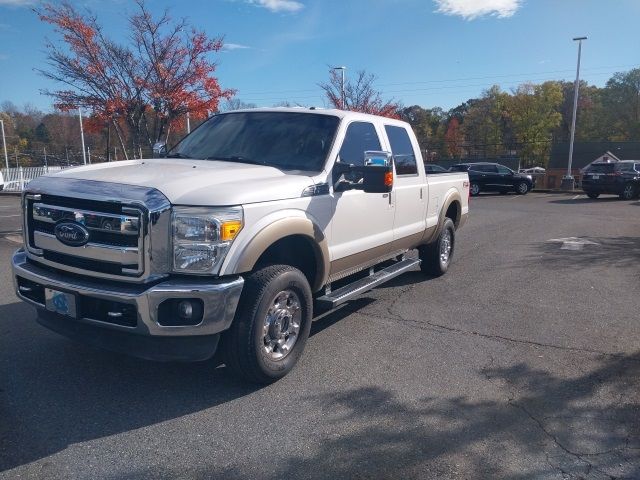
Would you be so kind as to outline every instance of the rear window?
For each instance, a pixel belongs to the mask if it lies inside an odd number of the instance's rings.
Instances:
[[[416,159],[411,142],[410,138],[407,132],[404,128],[390,125],[385,125],[385,130],[387,134],[390,144],[396,167],[396,171],[398,175],[414,175],[418,173]]]
[[[588,168],[587,172],[592,173],[613,173],[614,171],[615,165],[611,163],[603,163],[601,164],[593,164]]]

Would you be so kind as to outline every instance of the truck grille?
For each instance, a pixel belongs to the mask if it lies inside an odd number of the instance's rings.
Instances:
[[[50,266],[78,273],[91,274],[113,278],[140,277],[144,271],[144,230],[144,213],[141,208],[117,203],[78,199],[44,194],[33,198],[26,197],[25,219],[27,234],[26,239],[29,250]],[[59,240],[55,233],[55,226],[62,221],[83,225],[89,233],[89,238],[86,244],[79,246],[72,246]]]

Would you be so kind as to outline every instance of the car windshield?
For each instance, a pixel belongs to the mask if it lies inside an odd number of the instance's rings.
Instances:
[[[213,116],[168,152],[167,157],[178,158],[203,159],[266,165],[282,169],[317,171],[321,171],[332,144],[340,118],[331,115],[290,112],[235,112]]]
[[[602,163],[600,164],[594,164],[590,165],[587,171],[590,173],[610,173],[614,172],[615,165],[612,163]]]

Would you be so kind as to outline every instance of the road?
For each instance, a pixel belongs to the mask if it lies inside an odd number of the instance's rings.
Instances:
[[[454,263],[446,276],[430,280],[413,271],[316,321],[302,361],[285,379],[264,388],[244,385],[211,364],[158,364],[91,349],[59,337],[36,324],[34,311],[13,296],[9,266],[16,236],[0,239],[0,478],[212,479],[467,478],[553,479],[568,478],[640,478],[640,202],[533,193],[523,197],[482,195],[471,200],[471,220],[458,234]],[[19,228],[17,200],[0,196],[0,236]]]

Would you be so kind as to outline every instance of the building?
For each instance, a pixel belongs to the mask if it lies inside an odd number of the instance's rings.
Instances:
[[[572,174],[579,185],[584,169],[594,161],[612,161],[640,159],[640,142],[627,142],[575,142],[574,147],[572,165]],[[569,142],[553,144],[543,186],[538,183],[538,187],[554,189],[560,188],[562,178],[567,172],[569,153]]]

